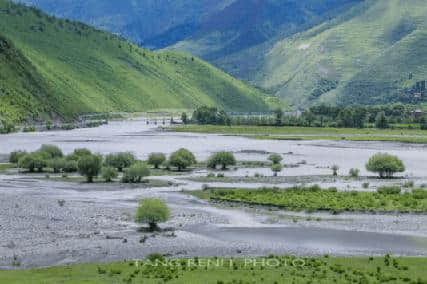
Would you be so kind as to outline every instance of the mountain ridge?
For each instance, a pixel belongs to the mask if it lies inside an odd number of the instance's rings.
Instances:
[[[142,111],[157,108],[192,108],[202,105],[216,106],[228,110],[242,111],[248,109],[255,111],[261,111],[269,108],[261,91],[242,82],[221,71],[204,61],[190,55],[177,52],[165,51],[153,52],[139,47],[118,36],[95,29],[85,24],[51,17],[36,9],[0,0],[0,28],[1,44],[0,61],[1,74],[0,116],[5,120],[19,121],[28,120],[42,120],[51,117],[70,119],[83,112],[102,111]]]

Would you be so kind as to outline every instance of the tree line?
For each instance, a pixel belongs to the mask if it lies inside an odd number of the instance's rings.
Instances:
[[[287,126],[310,127],[358,128],[373,127],[381,129],[390,128],[397,124],[407,124],[409,128],[413,127],[412,124],[419,124],[421,129],[427,129],[427,119],[425,114],[417,115],[414,114],[414,106],[401,104],[396,104],[376,106],[355,106],[341,107],[322,104],[308,108],[305,112],[288,114],[281,109],[276,109],[272,115],[241,115],[233,116],[228,114],[223,110],[214,107],[202,106],[198,108],[194,111],[191,119],[189,119],[186,113],[182,113],[182,120],[184,124],[193,123],[204,125],[243,125],[266,126]]]

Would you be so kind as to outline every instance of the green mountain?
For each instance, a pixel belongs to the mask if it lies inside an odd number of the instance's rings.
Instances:
[[[67,20],[60,20],[45,14],[36,9],[0,0],[0,116],[4,119],[12,120],[41,119],[48,116],[52,117],[71,118],[80,113],[96,111],[140,111],[158,108],[191,108],[203,104],[222,107],[227,110],[246,111],[254,111],[268,109],[262,92],[235,79],[201,60],[188,55],[176,52],[152,52],[138,47],[115,35],[94,29],[84,24]]]
[[[313,104],[321,101],[342,104],[378,104],[399,101],[415,103],[424,100],[419,96],[426,95],[423,81],[427,80],[427,6],[425,0],[366,0],[350,9],[338,17],[305,31],[279,41],[265,53],[262,59],[262,67],[250,78],[262,87],[273,90],[280,97],[291,105],[302,106]]]
[[[154,44],[150,39],[163,34],[174,34],[176,41],[185,37],[184,32],[192,34],[202,22],[213,14],[223,9],[235,0],[178,0],[174,1],[168,0],[100,0],[14,0],[20,2],[37,7],[55,16],[81,21],[90,25],[119,34],[135,42],[148,46]],[[167,38],[162,37],[162,44],[165,44],[164,40],[169,43],[176,42],[169,37]]]

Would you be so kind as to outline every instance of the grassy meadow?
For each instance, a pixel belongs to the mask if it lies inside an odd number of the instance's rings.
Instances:
[[[303,188],[297,187],[286,189],[271,189],[269,188],[254,190],[235,188],[214,188],[204,191],[190,192],[195,196],[203,199],[215,201],[224,201],[237,202],[246,204],[270,206],[276,206],[287,210],[298,211],[322,211],[341,212],[348,211],[375,212],[427,212],[427,191],[423,189],[416,189],[412,192],[404,193],[396,193],[395,187],[384,187],[384,192],[371,192],[339,191],[335,188],[327,189],[322,189],[317,186]]]
[[[182,125],[174,127],[167,128],[167,130],[179,132],[207,133],[214,134],[237,135],[248,136],[260,139],[291,140],[338,140],[361,141],[385,141],[396,142],[419,143],[427,143],[427,131],[418,129],[384,129],[366,128],[362,129],[348,128],[327,128],[305,127],[285,127],[245,126],[232,126],[210,125]]]
[[[204,259],[200,258],[175,260],[168,262],[164,260],[158,261],[156,266],[156,260],[146,261],[127,261],[119,263],[103,264],[81,264],[69,266],[27,270],[0,271],[0,282],[12,284],[17,283],[45,284],[56,283],[145,283],[214,284],[237,283],[267,283],[271,284],[286,283],[418,283],[426,283],[427,275],[425,268],[427,264],[427,258],[413,258],[391,257],[387,255],[383,257],[370,257],[336,258],[327,256],[315,258],[299,258],[292,256],[270,256],[265,258],[229,259]]]

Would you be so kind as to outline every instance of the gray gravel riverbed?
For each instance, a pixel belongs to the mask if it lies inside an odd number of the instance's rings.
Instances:
[[[211,204],[180,192],[183,189],[201,189],[202,182],[189,181],[184,178],[161,177],[168,180],[179,181],[180,186],[149,188],[112,184],[86,184],[54,181],[19,175],[0,175],[0,268],[11,268],[19,263],[22,268],[47,266],[81,262],[104,261],[116,261],[126,259],[140,259],[150,253],[159,252],[175,257],[202,256],[250,256],[276,254],[319,255],[323,254],[344,255],[378,255],[389,253],[398,255],[427,256],[427,215],[377,214],[341,214],[337,216],[324,213],[307,214],[255,208]],[[186,147],[194,151],[199,159],[203,159],[218,150],[229,150],[235,152],[239,159],[256,160],[265,160],[266,155],[244,150],[265,150],[282,153],[295,153],[286,157],[290,163],[297,163],[303,159],[307,161],[306,165],[285,170],[282,176],[322,175],[331,173],[326,167],[335,163],[339,164],[345,173],[349,167],[363,168],[363,164],[372,153],[385,151],[397,154],[407,163],[407,175],[416,180],[425,180],[425,161],[427,152],[426,147],[388,143],[260,141],[245,138],[215,135],[181,134],[157,132],[138,120],[130,122],[119,122],[93,129],[80,129],[67,132],[25,133],[0,136],[0,155],[16,149],[34,150],[44,143],[56,144],[68,152],[75,148],[86,147],[102,153],[130,150],[142,158],[152,152],[161,151],[169,153],[180,147]],[[161,226],[167,230],[158,234],[138,232],[138,227],[132,220],[138,200],[145,197],[156,197],[165,200],[171,208],[173,216],[170,221]],[[193,176],[206,175],[203,171]],[[264,169],[247,169],[252,172]]]

